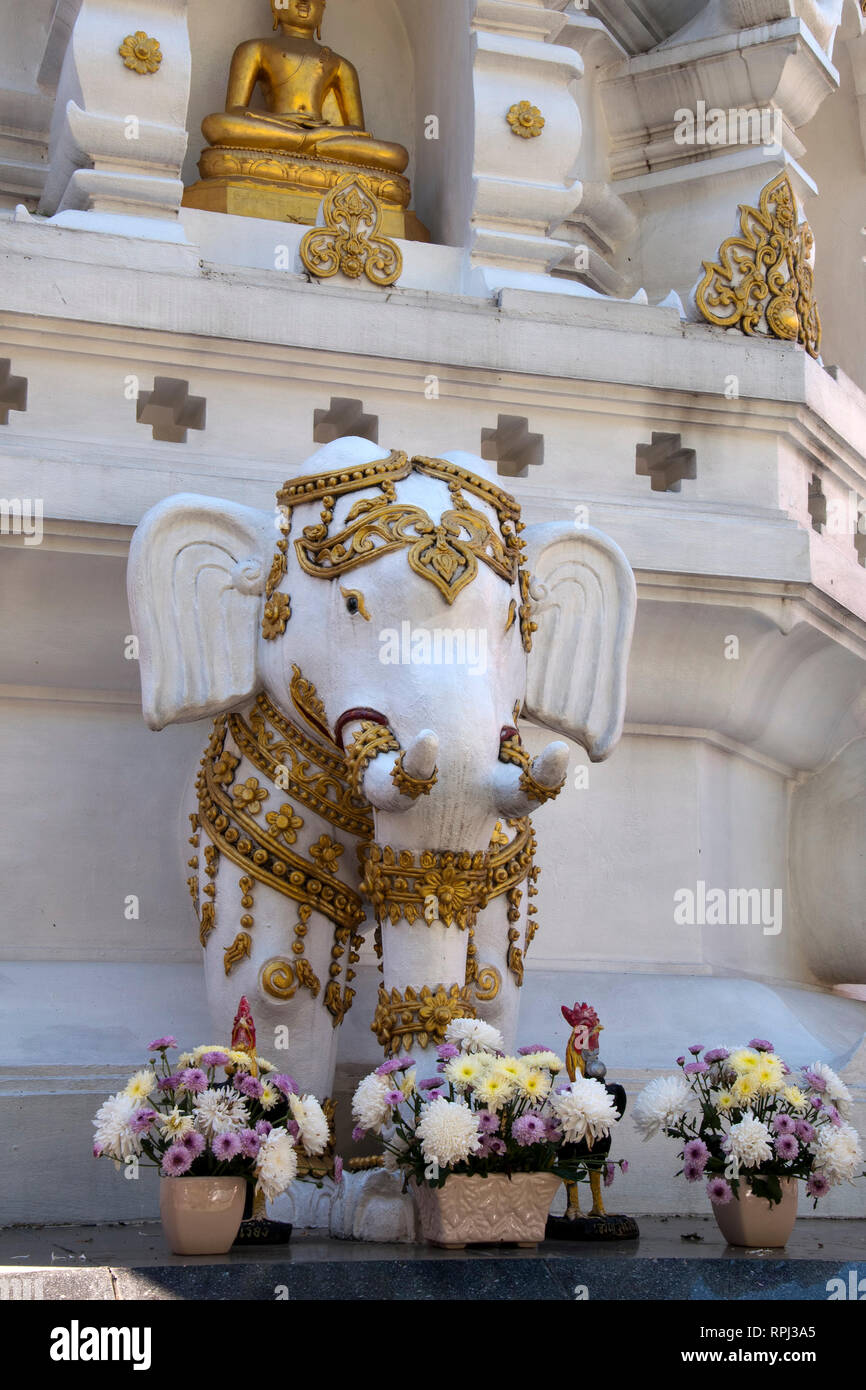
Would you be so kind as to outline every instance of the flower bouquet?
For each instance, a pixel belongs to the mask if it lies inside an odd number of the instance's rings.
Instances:
[[[594,1139],[607,1138],[619,1115],[603,1084],[585,1077],[553,1087],[565,1064],[554,1052],[541,1046],[521,1048],[518,1056],[504,1055],[502,1034],[479,1019],[457,1018],[448,1025],[435,1076],[417,1079],[414,1062],[408,1057],[390,1059],[359,1082],[352,1104],[356,1141],[370,1132],[380,1135],[385,1149],[385,1167],[404,1173],[404,1191],[411,1181],[424,1236],[434,1243],[458,1248],[468,1241],[511,1241],[532,1246],[543,1238],[546,1216],[560,1180],[585,1181],[592,1166],[600,1167],[611,1181],[614,1165],[572,1152],[571,1146],[581,1144],[590,1151]]]
[[[852,1106],[851,1095],[833,1069],[818,1061],[796,1073],[775,1053],[770,1042],[755,1037],[746,1047],[708,1049],[696,1044],[676,1060],[681,1074],[651,1081],[636,1099],[634,1121],[646,1140],[660,1131],[681,1141],[682,1172],[689,1182],[704,1181],[720,1230],[733,1245],[784,1245],[795,1221],[798,1180],[806,1180],[806,1192],[817,1201],[832,1186],[861,1175],[864,1158],[859,1136],[849,1121]]]
[[[176,1253],[220,1253],[230,1247],[239,1229],[248,1183],[260,1198],[270,1202],[287,1190],[298,1175],[299,1155],[320,1156],[329,1142],[329,1125],[319,1102],[311,1095],[299,1096],[295,1081],[254,1051],[210,1044],[179,1055],[173,1066],[166,1055],[178,1046],[174,1037],[161,1037],[150,1044],[150,1063],[131,1077],[125,1088],[104,1102],[94,1120],[93,1156],[113,1158],[117,1166],[142,1163],[158,1167],[161,1177],[160,1207],[165,1230]]]

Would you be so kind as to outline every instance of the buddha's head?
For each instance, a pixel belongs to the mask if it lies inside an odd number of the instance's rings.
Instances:
[[[281,27],[309,33],[315,32],[317,38],[321,38],[321,25],[326,5],[326,0],[270,0],[274,19],[274,30]]]

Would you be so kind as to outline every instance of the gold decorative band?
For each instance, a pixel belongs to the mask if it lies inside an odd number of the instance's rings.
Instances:
[[[455,1017],[477,1017],[472,997],[472,986],[454,984],[447,987],[439,983],[431,988],[425,985],[418,989],[408,986],[402,992],[396,988],[387,991],[383,986],[379,987],[378,1003],[371,1029],[386,1052],[393,1055],[415,1046],[423,1048],[440,1045],[444,1040],[447,1027]]]
[[[378,922],[388,920],[394,925],[403,917],[410,925],[417,921],[441,920],[445,925],[466,929],[474,924],[479,908],[485,905],[488,878],[486,854],[482,851],[423,851],[416,860],[412,851],[371,844],[359,846],[358,852],[363,874],[361,889],[373,905]]]
[[[565,786],[566,779],[565,775],[555,787],[546,786],[538,782],[533,775],[530,767],[525,767],[519,779],[519,786],[529,797],[541,804],[556,798]]]
[[[435,767],[429,778],[415,778],[406,772],[403,764],[404,752],[401,749],[391,774],[392,780],[401,793],[414,800],[423,795],[428,795],[437,781],[438,771]]]
[[[277,494],[277,501],[280,506],[292,508],[302,503],[318,501],[327,495],[337,496],[370,487],[379,486],[387,479],[393,482],[407,477],[413,469],[404,451],[393,451],[388,458],[377,460],[345,470],[306,476],[287,482]]]
[[[399,743],[386,725],[370,720],[362,720],[360,730],[354,735],[352,744],[346,755],[349,783],[354,795],[360,798],[362,794],[362,780],[369,763],[380,754],[389,751],[399,751],[400,747]]]

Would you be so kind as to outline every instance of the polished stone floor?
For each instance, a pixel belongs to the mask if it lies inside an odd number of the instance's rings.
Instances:
[[[401,1299],[512,1298],[561,1299],[826,1299],[829,1279],[866,1276],[866,1221],[800,1219],[785,1250],[744,1250],[726,1246],[711,1217],[640,1219],[640,1240],[624,1242],[548,1242],[532,1250],[487,1245],[447,1252],[420,1245],[381,1245],[323,1239],[319,1234],[294,1233],[289,1245],[238,1249],[224,1256],[180,1257],[167,1251],[158,1222],[92,1226],[16,1227],[0,1230],[0,1278],[33,1281],[33,1296],[49,1299]]]

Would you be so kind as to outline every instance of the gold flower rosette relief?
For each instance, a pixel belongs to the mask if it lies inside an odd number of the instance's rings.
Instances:
[[[740,204],[740,234],[727,239],[720,248],[717,262],[704,261],[704,274],[694,294],[697,307],[707,321],[719,327],[738,327],[747,335],[762,333],[787,341],[799,341],[811,356],[819,358],[822,332],[820,315],[815,301],[813,272],[814,236],[807,222],[800,220],[796,195],[788,175],[783,172],[762,189],[758,208]]]

